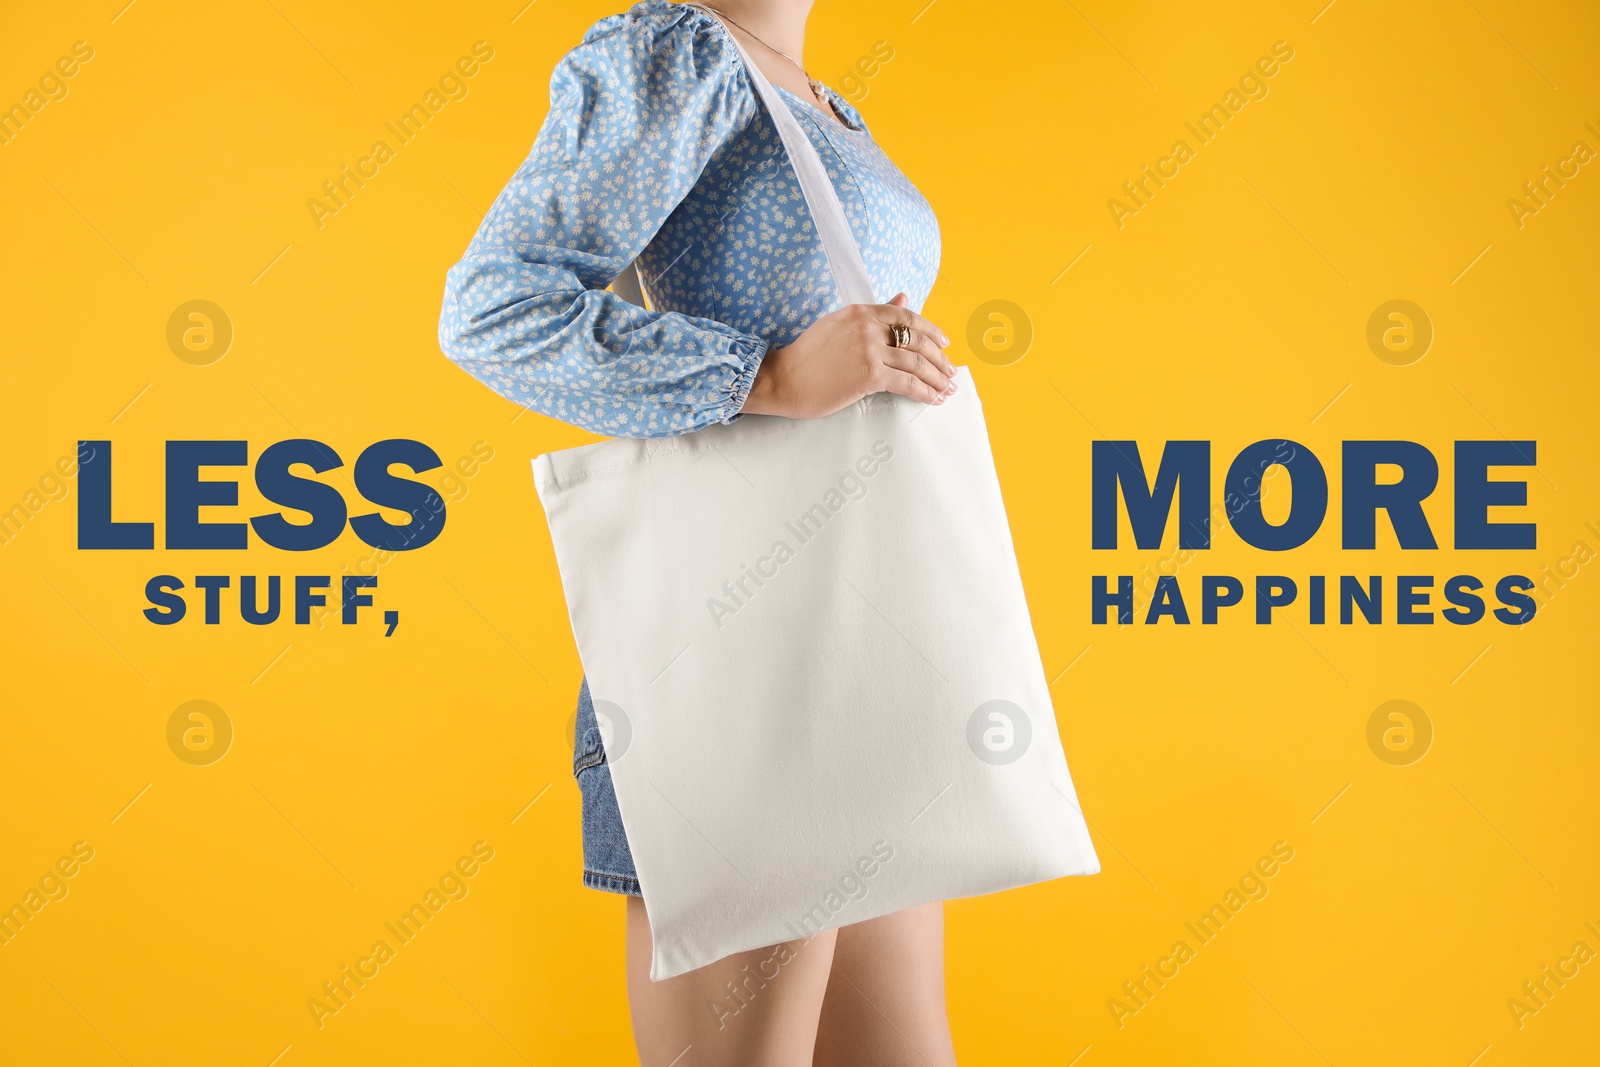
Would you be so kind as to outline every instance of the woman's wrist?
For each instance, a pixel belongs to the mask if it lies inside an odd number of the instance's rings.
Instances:
[[[771,347],[763,358],[740,410],[742,414],[775,414],[780,410],[779,395],[784,349]]]

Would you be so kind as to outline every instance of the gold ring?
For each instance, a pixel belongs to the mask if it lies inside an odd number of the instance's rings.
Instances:
[[[891,335],[891,346],[899,348],[910,348],[913,343],[913,336],[910,328],[902,324],[896,323],[890,325]]]

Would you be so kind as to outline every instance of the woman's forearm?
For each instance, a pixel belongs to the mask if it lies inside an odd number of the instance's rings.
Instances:
[[[737,416],[767,348],[765,342],[720,323],[677,314],[648,311],[602,289],[586,289],[575,275],[553,264],[526,261],[514,255],[472,252],[449,272],[440,326],[440,344],[450,359],[504,397],[533,410],[607,436],[658,437],[687,433]]]

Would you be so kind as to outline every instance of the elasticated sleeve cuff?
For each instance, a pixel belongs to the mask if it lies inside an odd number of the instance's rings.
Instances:
[[[734,380],[726,401],[723,406],[720,421],[725,424],[734,422],[741,417],[741,412],[764,357],[770,348],[765,342],[752,337],[736,341],[732,353],[742,361],[743,368]]]

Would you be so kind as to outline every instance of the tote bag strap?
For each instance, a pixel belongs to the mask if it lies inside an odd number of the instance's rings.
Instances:
[[[877,302],[862,256],[834,187],[814,146],[785,102],[717,12],[701,4],[687,4],[708,14],[716,20],[742,60],[744,67],[775,126],[798,181],[817,230],[842,301],[846,304]]]

